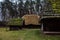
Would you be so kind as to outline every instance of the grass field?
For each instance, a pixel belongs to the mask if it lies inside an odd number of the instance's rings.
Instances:
[[[27,29],[16,31],[6,31],[6,28],[0,28],[0,40],[60,40],[60,35],[46,35],[42,34],[40,30],[38,29],[39,30],[35,29]]]

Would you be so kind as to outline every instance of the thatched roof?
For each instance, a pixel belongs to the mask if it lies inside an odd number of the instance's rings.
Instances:
[[[31,15],[25,15],[21,18],[25,20],[25,25],[34,24],[34,25],[38,25],[39,23],[40,16],[33,14],[29,14]]]

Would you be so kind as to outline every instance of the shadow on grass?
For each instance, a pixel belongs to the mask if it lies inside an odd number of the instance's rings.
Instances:
[[[2,38],[0,38],[0,40],[2,40]]]

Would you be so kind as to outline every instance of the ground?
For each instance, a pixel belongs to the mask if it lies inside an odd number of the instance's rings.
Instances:
[[[60,35],[46,35],[41,33],[40,29],[25,29],[17,31],[10,31],[7,29],[6,31],[6,28],[0,28],[0,40],[60,40]]]

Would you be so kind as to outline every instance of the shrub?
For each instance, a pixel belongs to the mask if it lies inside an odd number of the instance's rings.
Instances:
[[[8,23],[8,25],[15,25],[20,26],[18,25],[23,25],[23,19],[21,18],[12,18],[14,19],[10,19]]]

